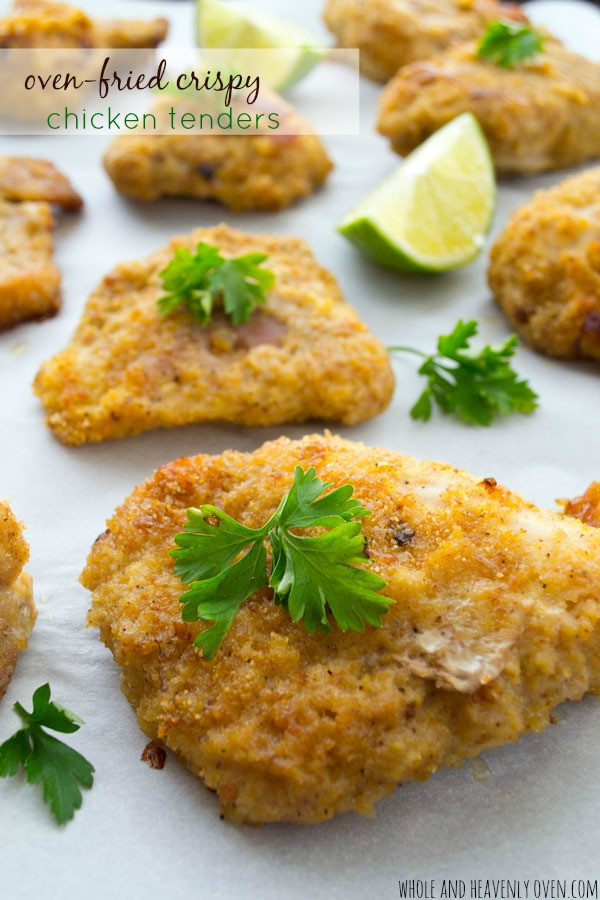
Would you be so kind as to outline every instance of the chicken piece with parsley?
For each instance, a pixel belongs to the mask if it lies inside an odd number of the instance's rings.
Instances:
[[[481,32],[477,40],[456,45],[426,60],[402,67],[386,86],[381,96],[378,121],[378,130],[390,139],[393,149],[401,155],[406,155],[447,122],[468,111],[476,116],[488,141],[497,170],[501,173],[528,174],[573,166],[600,157],[600,64],[571,52],[550,35],[541,35],[527,26],[496,22]]]
[[[353,424],[377,415],[389,405],[395,383],[387,352],[346,302],[334,277],[318,264],[306,242],[295,238],[245,233],[222,225],[178,237],[145,259],[123,263],[110,272],[88,300],[79,325],[67,348],[41,367],[34,385],[46,411],[47,424],[62,442],[74,445],[133,435],[152,429],[219,421],[252,426],[319,419]]]
[[[232,821],[316,823],[351,809],[367,814],[402,781],[423,780],[438,769],[547,726],[555,704],[600,690],[600,594],[600,530],[536,507],[496,483],[489,470],[476,477],[446,464],[420,460],[327,435],[310,435],[296,442],[283,437],[248,453],[233,451],[181,459],[161,468],[119,507],[91,551],[81,582],[92,592],[91,621],[123,670],[122,685],[146,735],[169,748],[218,795],[223,814]]]

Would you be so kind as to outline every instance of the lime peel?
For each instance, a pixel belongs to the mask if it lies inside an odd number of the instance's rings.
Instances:
[[[270,15],[260,10],[255,10],[234,2],[225,3],[220,0],[197,0],[197,31],[199,44],[207,49],[252,50],[263,49],[271,52],[265,54],[261,63],[261,77],[272,90],[283,91],[297,83],[307,75],[328,53],[309,32],[296,25]],[[238,53],[235,58],[237,64],[243,66],[244,60]]]
[[[344,217],[337,229],[368,256],[382,265],[408,272],[441,272],[460,267],[470,262],[480,253],[491,224],[495,207],[496,189],[493,164],[487,143],[478,122],[469,112],[453,120],[433,135],[407,157],[399,168]]]

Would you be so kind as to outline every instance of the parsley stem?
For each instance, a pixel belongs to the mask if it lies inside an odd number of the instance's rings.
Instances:
[[[388,353],[399,352],[405,352],[414,354],[419,356],[423,358],[427,358],[428,354],[414,348],[409,347],[405,346],[390,346],[386,348]]]

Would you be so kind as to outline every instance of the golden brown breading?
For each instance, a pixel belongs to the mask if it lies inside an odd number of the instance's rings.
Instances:
[[[150,20],[94,20],[95,38],[95,45],[100,48],[113,48],[117,49],[136,48],[154,48],[158,46],[166,39],[169,28],[169,21],[161,16]]]
[[[67,178],[50,162],[42,159],[28,157],[0,156],[0,198],[11,202],[32,201],[43,201],[61,206],[64,210],[75,211],[82,207],[83,199],[74,189]]]
[[[26,157],[0,156],[0,329],[31,319],[45,318],[56,313],[60,306],[60,273],[52,261],[52,229],[54,224],[50,204],[57,204],[70,211],[79,209],[83,201],[66,178],[48,161]],[[36,200],[48,202],[27,202]]]
[[[0,200],[0,330],[23,321],[47,317],[56,313],[60,306],[60,272],[52,261],[53,242],[52,237],[53,220],[50,205],[43,203],[10,203]]]
[[[314,823],[351,808],[370,815],[373,803],[407,780],[424,780],[442,765],[458,765],[466,758],[547,726],[555,704],[600,690],[600,531],[534,506],[489,479],[481,480],[461,470],[326,436],[313,435],[296,442],[282,438],[248,454],[232,451],[181,459],[161,468],[123,503],[93,548],[81,581],[94,594],[90,619],[122,669],[122,686],[146,734],[169,747],[218,794],[225,817],[240,822],[288,821]],[[367,627],[364,633],[333,631],[310,636],[262,589],[243,605],[214,660],[204,660],[192,643],[201,626],[181,622],[181,584],[174,576],[170,549],[185,520],[185,508],[211,502],[251,528],[264,524],[290,486],[296,465],[316,467],[319,477],[337,486],[349,482],[373,515],[362,522],[372,564],[388,583],[384,593],[395,600],[380,628]]]
[[[476,59],[476,43],[459,45],[432,59],[403,67],[384,89],[380,103],[378,126],[380,132],[390,138],[394,150],[403,155],[412,150],[443,125],[464,112],[472,112],[478,119],[488,140],[497,169],[505,173],[531,173],[571,166],[600,156],[600,65],[570,52],[549,38],[544,52],[514,68],[504,68]]]
[[[531,346],[547,355],[566,358],[590,358],[600,362],[600,166],[565,180],[549,190],[539,191],[530,202],[516,211],[492,248],[488,278],[491,290],[512,325]]]
[[[592,482],[583,495],[574,498],[568,501],[564,505],[564,514],[568,516],[576,518],[591,526],[600,528],[600,482]]]
[[[526,22],[527,18],[517,5],[490,0],[328,0],[324,15],[325,22],[336,38],[338,46],[359,48],[361,72],[376,81],[387,82],[403,64],[431,57],[445,50],[450,44],[479,37],[488,23],[500,19]]]
[[[19,652],[25,648],[37,615],[32,595],[32,579],[22,568],[29,557],[29,548],[23,536],[21,525],[14,516],[6,502],[0,502],[0,698],[3,697],[15,667]]]
[[[278,210],[315,191],[329,175],[332,164],[319,137],[309,131],[307,123],[286,104],[280,101],[282,123],[296,120],[299,133],[295,134],[226,135],[222,134],[122,135],[113,141],[104,157],[105,168],[118,192],[137,200],[152,201],[168,196],[214,199],[236,211],[251,209]],[[152,111],[159,116],[164,109],[173,107],[181,113],[199,108],[198,103],[172,98],[157,103]],[[272,111],[278,110],[274,100],[270,107]]]
[[[156,47],[164,40],[168,31],[168,21],[161,17],[150,21],[136,21],[119,20],[111,21],[93,20],[84,12],[67,4],[50,0],[15,0],[11,12],[0,20],[0,48],[49,48],[60,47],[135,48]]]
[[[213,421],[228,421],[246,425],[264,425],[318,418],[354,424],[382,412],[392,397],[394,381],[387,353],[345,302],[334,277],[318,265],[306,243],[294,238],[244,234],[223,225],[179,237],[146,259],[116,266],[89,299],[79,326],[67,349],[42,366],[34,384],[45,408],[49,426],[63,443],[74,444],[128,436],[155,428]],[[159,276],[179,246],[194,250],[200,240],[218,246],[226,257],[252,252],[264,252],[277,279],[267,301],[246,325],[233,327],[218,313],[209,328],[194,323],[190,312],[182,308],[165,318],[159,314],[156,301],[164,293]]]

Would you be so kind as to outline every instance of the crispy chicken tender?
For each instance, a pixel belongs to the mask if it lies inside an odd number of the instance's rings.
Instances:
[[[431,57],[443,51],[452,43],[479,37],[489,23],[499,19],[527,22],[527,18],[517,5],[490,0],[328,0],[324,15],[325,23],[336,38],[338,47],[357,47],[360,51],[361,72],[376,81],[387,82],[403,64]]]
[[[460,114],[470,111],[477,117],[487,137],[496,166],[502,173],[531,173],[571,166],[600,156],[600,65],[568,51],[557,42],[548,37],[545,51],[514,68],[502,68],[476,58],[477,43],[468,43],[454,47],[434,58],[403,67],[384,89],[381,97],[378,122],[379,132],[390,138],[394,150],[404,156],[439,128]]]
[[[24,157],[0,156],[0,329],[9,327],[26,320],[44,318],[55,314],[60,306],[60,273],[52,260],[53,244],[52,240],[53,218],[50,204],[59,205],[68,210],[78,210],[82,203],[81,198],[62,174],[50,163],[44,160]]]
[[[0,198],[11,202],[32,201],[43,201],[61,206],[64,210],[73,211],[79,210],[83,202],[81,197],[74,189],[67,178],[51,162],[41,159],[28,157],[0,156]]]
[[[122,668],[122,687],[147,735],[169,747],[218,794],[225,817],[240,822],[284,821],[314,823],[351,809],[371,815],[373,803],[407,780],[424,780],[442,765],[458,765],[466,758],[547,726],[553,706],[600,690],[600,532],[573,519],[539,509],[494,482],[439,463],[424,461],[332,437],[313,435],[296,442],[282,438],[248,454],[233,451],[178,460],[160,469],[123,503],[93,547],[81,580],[94,595],[89,619]],[[174,576],[170,548],[185,522],[187,508],[210,502],[251,528],[264,524],[292,483],[295,465],[316,467],[319,477],[338,486],[349,482],[373,515],[362,522],[372,566],[388,583],[383,592],[395,601],[379,628],[342,633],[332,621],[330,634],[309,634],[261,589],[242,606],[214,661],[205,660],[192,643],[201,626],[181,622],[181,583]]]
[[[0,700],[3,696],[14,670],[19,652],[25,649],[37,615],[32,595],[32,581],[30,576],[22,569],[29,556],[29,548],[23,536],[22,527],[5,501],[0,503]]]
[[[389,404],[395,383],[386,351],[345,302],[334,276],[318,265],[307,245],[299,239],[246,234],[221,225],[179,237],[146,259],[117,266],[92,295],[68,348],[41,367],[34,384],[45,408],[48,425],[63,443],[76,444],[132,435],[155,428],[213,421],[227,421],[247,425],[264,425],[316,418],[353,423],[375,416]],[[166,317],[160,316],[156,301],[164,294],[159,276],[179,246],[194,250],[200,241],[218,246],[226,257],[261,251],[268,255],[266,265],[274,271],[277,281],[267,300],[245,325],[234,327],[219,312],[208,328],[194,322],[190,312],[182,308]]]
[[[0,20],[0,48],[75,48],[82,47],[95,48],[150,48],[158,46],[166,37],[168,30],[168,21],[162,17],[150,21],[128,20],[105,21],[92,19],[84,12],[67,4],[50,0],[15,0],[10,14]]]
[[[588,525],[600,528],[600,482],[592,482],[583,495],[568,501],[564,504],[564,511],[565,515],[577,518]]]
[[[52,261],[53,244],[52,237],[53,220],[50,207],[43,203],[26,203],[12,204],[0,200],[0,330],[30,319],[40,319],[54,315],[60,307],[60,272]]]
[[[512,325],[531,346],[547,355],[566,358],[590,358],[600,362],[600,166],[565,180],[551,189],[537,192],[531,201],[516,211],[492,248],[488,278],[491,291]]]
[[[273,211],[281,209],[316,190],[325,180],[332,168],[332,164],[319,137],[310,131],[308,124],[293,109],[278,98],[269,108],[274,112],[280,107],[281,119],[289,130],[297,128],[297,134],[268,133],[252,135],[195,134],[191,133],[167,135],[122,135],[113,141],[104,157],[105,168],[118,192],[137,200],[151,201],[170,196],[217,200],[235,211],[257,209]],[[159,116],[172,106],[180,113],[200,108],[197,104],[172,97],[156,104],[153,111]]]

